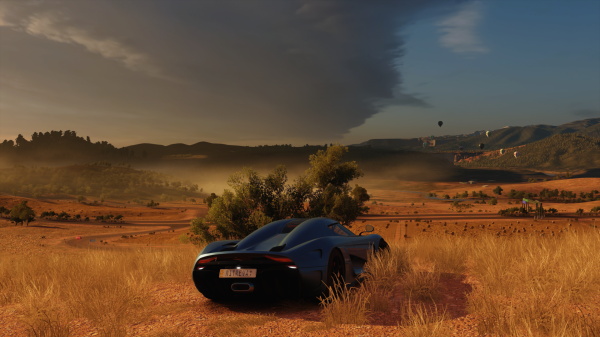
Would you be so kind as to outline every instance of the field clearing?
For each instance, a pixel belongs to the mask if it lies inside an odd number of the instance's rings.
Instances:
[[[115,252],[87,251],[76,259],[54,254],[36,258],[20,257],[17,264],[0,263],[0,299],[10,291],[13,299],[0,305],[0,335],[26,335],[28,326],[25,322],[42,324],[30,310],[45,309],[45,303],[53,303],[51,309],[64,315],[52,318],[71,329],[71,336],[87,336],[104,335],[111,329],[113,336],[156,336],[161,333],[171,333],[176,336],[262,336],[266,335],[293,336],[345,336],[358,334],[412,336],[428,326],[438,326],[439,332],[427,334],[434,336],[475,336],[487,329],[482,320],[497,309],[508,310],[505,318],[516,316],[517,320],[503,322],[511,329],[522,329],[524,324],[538,318],[524,316],[527,310],[540,310],[557,317],[556,326],[565,328],[562,312],[567,309],[574,325],[567,329],[599,329],[600,315],[600,289],[594,281],[600,278],[599,261],[588,260],[600,243],[600,232],[587,235],[571,233],[562,237],[543,239],[536,237],[494,238],[483,235],[476,239],[469,236],[442,239],[419,237],[402,245],[392,244],[394,253],[403,253],[411,268],[379,285],[391,290],[385,295],[385,306],[369,309],[366,322],[359,324],[334,323],[327,327],[324,307],[308,302],[265,302],[243,301],[216,303],[206,299],[195,289],[187,272],[200,248],[184,244],[180,250],[152,249]],[[82,286],[87,292],[97,289],[103,301],[85,304],[69,294]],[[41,276],[29,286],[9,276],[10,268],[20,268],[23,272]],[[524,267],[540,277],[548,267],[554,271],[543,283],[529,283],[535,288],[523,287],[531,281],[521,272]],[[129,308],[123,315],[124,319],[105,314],[112,300]],[[138,302],[127,302],[120,291],[111,290],[113,284],[139,295]],[[424,294],[434,296],[435,300],[420,300],[411,295],[419,289],[428,289]],[[377,290],[367,285],[349,293],[354,296]],[[579,289],[558,294],[561,303],[551,299],[556,289]],[[417,311],[422,309],[423,319],[434,325],[418,324]],[[576,275],[569,274],[582,263],[590,266]],[[52,279],[63,280],[61,289],[52,288]],[[110,271],[128,270],[135,279],[128,279],[126,274]],[[419,288],[423,282],[433,282],[434,288]],[[69,314],[69,310],[83,306],[79,315]],[[435,313],[435,307],[444,312],[442,321]],[[546,329],[549,322],[539,321],[539,329]],[[389,267],[372,272],[390,274]],[[27,300],[30,293],[36,297],[35,303]],[[495,276],[492,265],[503,271]],[[79,275],[81,280],[69,279],[70,275]],[[578,285],[569,282],[577,279],[583,282]],[[99,277],[93,284],[85,283]],[[570,263],[563,263],[567,255]],[[522,255],[527,250],[532,256]],[[150,269],[142,267],[147,265],[155,266]],[[383,274],[376,279],[386,279]],[[490,255],[495,250],[497,257]]]
[[[159,207],[151,208],[140,205],[127,203],[128,202],[108,201],[101,205],[86,204],[80,203],[71,199],[50,199],[46,198],[36,199],[0,195],[0,205],[9,209],[24,200],[28,200],[28,206],[32,208],[38,216],[45,211],[53,211],[59,213],[64,211],[72,215],[79,214],[82,218],[89,217],[91,221],[98,215],[118,214],[123,215],[124,221],[151,220],[184,220],[203,215],[207,213],[207,206],[200,204],[168,202],[164,203],[161,202]]]
[[[109,223],[104,225],[109,228],[104,228],[98,225],[74,224],[67,224],[59,222],[49,224],[47,223],[31,222],[29,226],[15,226],[7,221],[0,219],[0,256],[4,257],[8,255],[13,255],[18,256],[47,254],[51,252],[77,253],[81,253],[82,249],[73,249],[63,244],[63,238],[71,239],[77,236],[81,236],[85,240],[88,235],[99,234],[108,234],[115,233],[115,235],[124,231],[138,231],[149,230],[153,227],[136,227],[118,228],[119,225]]]
[[[486,333],[491,336],[520,335],[528,328],[543,336],[600,336],[600,261],[594,258],[600,249],[600,228],[600,217],[568,218],[547,217],[543,220],[519,217],[496,219],[440,219],[415,221],[420,217],[443,214],[462,216],[497,214],[498,210],[511,207],[505,195],[511,188],[535,192],[552,186],[523,183],[499,185],[505,190],[495,206],[466,201],[474,207],[460,213],[449,208],[451,201],[425,199],[421,194],[392,191],[388,189],[369,189],[378,205],[367,203],[371,209],[365,217],[402,215],[411,219],[358,219],[349,229],[358,234],[368,223],[393,246],[390,255],[368,261],[373,276],[362,286],[347,293],[352,303],[337,300],[327,307],[304,301],[265,302],[247,301],[215,303],[203,297],[195,288],[190,276],[192,264],[201,247],[179,241],[181,236],[190,234],[188,227],[167,233],[161,228],[154,234],[121,238],[119,233],[158,228],[139,225],[118,228],[119,223],[33,222],[28,226],[15,226],[0,218],[0,336],[26,336],[29,330],[42,331],[50,323],[70,330],[69,336],[278,336],[339,336],[360,335],[383,336],[478,336]],[[125,208],[80,205],[67,200],[54,203],[54,211],[80,212],[126,210],[131,217],[157,224],[164,220],[187,220],[207,212],[207,206],[172,203],[153,209],[138,206]],[[62,237],[83,236],[114,232],[115,237],[107,241],[123,250],[92,250],[70,247],[60,242]],[[457,192],[480,190],[477,184],[437,183],[415,184],[400,182],[405,190],[432,192],[422,187],[434,187],[451,195]],[[554,188],[588,192],[598,180],[573,181],[569,179],[542,183],[564,183]],[[600,201],[567,204],[543,203],[546,208],[551,207],[572,212],[581,207],[587,212]],[[336,306],[347,320],[332,321],[326,313]],[[359,301],[366,308],[361,319],[354,316]],[[405,271],[392,266],[403,258],[406,263]],[[47,203],[31,200],[42,212]],[[495,184],[482,190],[492,197]],[[10,197],[0,197],[6,208]]]

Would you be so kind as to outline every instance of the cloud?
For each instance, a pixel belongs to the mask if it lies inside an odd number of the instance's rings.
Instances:
[[[154,65],[148,56],[120,42],[116,38],[95,36],[92,33],[85,30],[68,24],[69,18],[57,10],[48,10],[40,12],[35,12],[25,15],[20,18],[13,16],[11,23],[11,2],[7,2],[0,6],[0,26],[10,27],[18,31],[21,31],[31,35],[48,39],[56,42],[81,45],[91,52],[102,56],[107,59],[117,61],[125,67],[133,71],[140,72],[150,76],[176,82],[181,82],[171,77],[164,75],[160,69]]]
[[[583,117],[593,117],[600,116],[600,110],[596,109],[577,109],[579,110],[574,110],[569,113],[572,115]]]
[[[8,12],[1,18],[13,42],[0,45],[7,51],[2,70],[15,78],[23,78],[28,85],[49,88],[57,93],[46,98],[40,110],[80,109],[84,115],[92,106],[95,111],[122,111],[123,116],[139,115],[145,130],[152,130],[154,138],[170,129],[180,130],[177,136],[196,139],[202,135],[220,133],[222,142],[253,140],[301,139],[308,143],[337,140],[389,105],[429,107],[422,95],[405,92],[402,86],[402,75],[397,65],[404,54],[405,37],[400,33],[406,26],[436,8],[455,8],[444,0],[362,1],[333,0],[167,1],[80,0],[76,1],[0,1],[10,3]],[[117,126],[129,135],[132,129],[127,118],[113,117],[104,127],[111,130]],[[82,46],[91,53],[79,53],[65,45]],[[149,81],[140,74],[171,81]],[[114,61],[134,72],[128,72],[113,66]],[[103,57],[88,57],[92,53]],[[186,83],[177,86],[170,82]]]
[[[442,28],[438,29],[442,34],[440,40],[441,45],[451,50],[456,53],[486,53],[490,50],[483,46],[475,31],[482,18],[482,5],[480,1],[476,1],[465,4],[462,9],[455,14],[441,21],[437,25]]]

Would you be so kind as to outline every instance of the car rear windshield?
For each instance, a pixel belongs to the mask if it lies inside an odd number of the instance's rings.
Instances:
[[[302,220],[294,220],[287,223],[283,228],[281,233],[284,234],[289,233],[292,231],[303,222],[306,220],[304,219],[300,219]]]
[[[352,236],[356,235],[340,224],[338,223],[335,224],[327,226],[336,233],[336,234],[344,236]]]

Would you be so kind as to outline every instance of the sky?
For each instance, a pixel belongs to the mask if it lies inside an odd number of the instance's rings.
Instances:
[[[297,146],[338,142],[347,145],[383,138],[407,138],[458,134],[535,124],[558,125],[576,120],[600,117],[600,1],[596,0],[374,0],[223,0],[219,1],[107,0],[0,0],[0,141],[52,130],[72,130],[95,141],[106,140],[118,147],[143,143],[163,144],[207,142],[242,145],[289,144]]]

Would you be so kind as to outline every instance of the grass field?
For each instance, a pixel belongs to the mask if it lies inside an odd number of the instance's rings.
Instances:
[[[489,195],[496,184],[483,188],[455,183],[425,183],[400,182],[393,186],[381,181],[372,181],[373,203],[368,215],[410,215],[411,219],[358,220],[351,227],[355,233],[368,223],[390,243],[390,250],[372,257],[367,264],[367,277],[360,287],[344,290],[318,304],[303,301],[215,303],[203,297],[195,288],[191,279],[191,267],[201,247],[190,244],[185,228],[176,232],[120,238],[111,241],[123,250],[91,250],[62,246],[60,237],[96,233],[117,233],[121,230],[112,223],[33,222],[31,226],[15,226],[0,218],[0,290],[0,336],[291,336],[397,335],[402,336],[600,336],[600,228],[600,219],[571,217],[536,220],[529,218],[415,220],[425,214],[461,214],[449,208],[449,201],[429,200],[418,194],[395,191],[404,190],[450,194],[480,189]],[[93,207],[62,200],[47,203],[31,200],[37,212],[50,208],[91,215],[122,210],[128,219],[153,221],[183,219],[206,213],[206,206],[171,204],[158,209],[111,204]],[[507,190],[538,191],[544,187],[586,192],[599,178],[588,178],[531,183],[500,184],[504,190],[498,205],[476,204],[469,210],[483,214],[496,214],[499,209],[508,207]],[[556,207],[562,212],[572,212],[581,207],[587,211],[599,201],[579,203],[545,203],[545,207]],[[0,201],[6,206],[17,203],[19,198],[3,197]]]
[[[447,336],[469,328],[471,333],[505,336],[598,336],[600,330],[600,259],[596,259],[600,247],[600,231],[590,231],[546,239],[535,235],[501,239],[486,234],[478,237],[419,237],[403,245],[392,243],[389,251],[371,257],[367,267],[367,278],[360,288],[341,290],[318,306],[302,302],[264,305],[211,303],[196,292],[190,281],[190,267],[200,247],[189,245],[167,249],[137,249],[122,251],[88,251],[80,255],[53,254],[31,257],[16,257],[0,260],[0,324],[14,333],[36,335],[53,332],[55,336],[82,336],[96,333],[101,336],[156,335],[160,332],[165,336],[206,335],[225,336],[279,333],[294,335],[347,334],[355,327],[371,327],[371,331],[409,336]],[[178,329],[160,322],[179,320]],[[8,312],[17,313],[19,318],[8,318]],[[193,319],[194,315],[203,319],[199,322]]]

